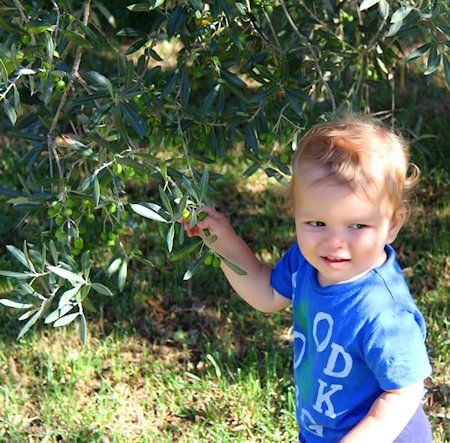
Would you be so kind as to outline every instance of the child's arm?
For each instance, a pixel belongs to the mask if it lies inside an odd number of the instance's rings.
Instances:
[[[232,287],[245,301],[255,308],[263,312],[272,312],[286,307],[290,304],[290,300],[280,294],[271,287],[271,268],[267,265],[260,262],[245,241],[237,235],[225,216],[211,208],[205,207],[204,211],[208,215],[203,221],[199,221],[194,228],[189,228],[188,223],[184,223],[188,236],[199,235],[207,242],[208,246],[222,256],[235,264],[245,271],[247,275],[241,276],[231,269],[222,261],[221,268]],[[206,228],[211,234],[206,238],[203,233]],[[218,237],[215,241],[208,241],[213,237]]]
[[[340,443],[392,443],[405,427],[416,411],[419,406],[423,393],[423,381],[416,384],[396,390],[386,391],[375,401],[366,417],[343,438]]]

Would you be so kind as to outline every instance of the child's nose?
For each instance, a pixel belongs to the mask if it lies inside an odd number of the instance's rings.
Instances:
[[[333,248],[338,248],[343,246],[345,242],[344,237],[341,231],[336,229],[329,229],[327,232],[324,242],[328,247]]]

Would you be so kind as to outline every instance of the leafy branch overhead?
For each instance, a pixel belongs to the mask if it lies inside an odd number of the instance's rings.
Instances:
[[[262,174],[285,185],[289,183],[291,155],[304,130],[317,121],[328,119],[333,113],[350,109],[372,112],[379,91],[391,91],[394,103],[381,115],[396,124],[395,94],[403,87],[411,66],[423,73],[428,83],[440,73],[450,86],[450,5],[444,1],[426,2],[371,0],[344,2],[301,2],[284,0],[208,1],[176,1],[150,0],[127,5],[99,0],[73,2],[4,0],[0,6],[0,101],[4,118],[0,119],[2,165],[15,173],[1,178],[0,191],[5,218],[0,236],[8,238],[11,270],[2,272],[3,277],[18,282],[13,295],[0,300],[7,307],[26,311],[19,318],[27,321],[19,335],[23,335],[39,318],[58,327],[79,320],[86,341],[85,309],[93,309],[89,296],[91,289],[104,297],[124,290],[135,266],[157,268],[164,251],[154,250],[142,243],[151,233],[163,237],[170,259],[190,260],[183,278],[188,279],[203,265],[220,266],[222,262],[239,273],[244,271],[211,252],[203,243],[186,240],[180,219],[185,216],[193,226],[206,203],[210,205],[228,155],[242,155],[242,177]],[[94,267],[95,283],[85,272]],[[100,281],[116,288],[109,290]]]

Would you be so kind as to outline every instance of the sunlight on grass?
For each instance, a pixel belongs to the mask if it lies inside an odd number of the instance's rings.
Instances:
[[[280,384],[286,384],[285,379],[277,377],[280,366],[276,367],[266,354],[265,362],[258,362],[254,355],[244,368],[230,369],[219,357],[207,359],[201,364],[189,364],[187,351],[171,352],[168,348],[159,349],[163,353],[172,353],[165,360],[157,358],[158,352],[155,347],[134,336],[111,337],[100,340],[93,338],[88,349],[74,352],[78,345],[71,330],[54,332],[50,338],[44,333],[36,333],[14,349],[7,361],[2,354],[1,364],[3,384],[0,407],[4,415],[0,430],[0,435],[8,441],[26,441],[32,437],[52,442],[55,438],[67,441],[123,441],[178,441],[182,442],[203,441],[263,441],[289,441],[295,437],[292,388],[286,390],[285,398],[279,398]],[[285,404],[281,414],[276,412],[280,410],[280,400]]]

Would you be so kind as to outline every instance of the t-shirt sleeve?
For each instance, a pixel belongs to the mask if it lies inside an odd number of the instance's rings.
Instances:
[[[285,297],[292,300],[293,290],[293,279],[298,271],[301,264],[304,260],[303,256],[301,254],[297,243],[294,243],[286,253],[281,258],[272,271],[271,280],[272,287],[279,293]]]
[[[425,343],[425,330],[422,315],[417,311],[405,310],[397,312],[382,314],[373,322],[373,328],[366,341],[364,350],[367,363],[374,374],[383,390],[399,389],[416,383],[428,377],[431,373],[431,368],[427,354]]]

